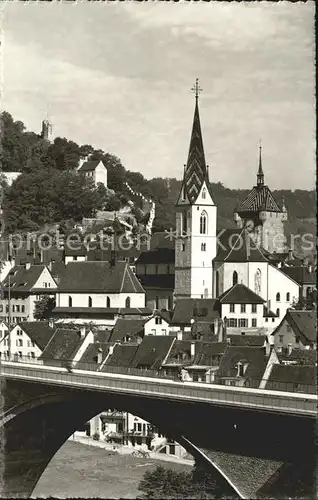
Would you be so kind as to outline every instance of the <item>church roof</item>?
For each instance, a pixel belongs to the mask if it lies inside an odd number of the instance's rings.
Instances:
[[[243,228],[239,233],[230,231],[228,235],[228,245],[224,245],[225,251],[221,247],[221,251],[218,251],[217,255],[214,260],[222,262],[267,262],[267,259],[259,247],[255,243],[245,228]]]
[[[208,169],[206,164],[203,144],[200,120],[198,102],[198,79],[196,82],[196,100],[193,123],[189,150],[187,163],[185,167],[184,175],[181,192],[184,191],[184,203],[194,204],[200,192],[204,182],[206,182],[207,188],[212,198],[208,176]]]
[[[265,184],[261,186],[254,186],[253,188],[246,198],[237,209],[237,213],[246,212],[256,212],[263,211],[278,212],[282,212],[282,209],[278,205],[273,196],[270,190]]]

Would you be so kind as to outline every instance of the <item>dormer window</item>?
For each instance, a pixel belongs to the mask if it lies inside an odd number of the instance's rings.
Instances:
[[[239,377],[243,377],[244,373],[244,367],[243,363],[239,362],[237,364],[237,376]]]
[[[123,342],[129,342],[131,339],[132,338],[128,335],[125,335],[123,339]]]

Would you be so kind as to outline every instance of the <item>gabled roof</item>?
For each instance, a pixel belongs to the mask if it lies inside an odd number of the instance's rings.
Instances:
[[[170,248],[159,248],[155,250],[145,251],[141,253],[136,262],[136,264],[175,264],[175,250]]]
[[[54,329],[50,327],[48,322],[44,321],[37,321],[35,322],[22,322],[18,324],[18,327],[22,329],[28,336],[37,346],[42,352],[50,340],[54,333]]]
[[[90,160],[85,162],[84,162],[80,168],[78,170],[79,172],[83,172],[94,171],[100,162],[101,162],[106,169],[104,162],[101,160]]]
[[[212,322],[216,319],[220,317],[217,299],[203,299],[186,298],[182,299],[178,299],[175,306],[171,323],[175,325],[191,325],[191,319],[196,319],[200,321],[208,322],[210,321]]]
[[[229,345],[234,346],[244,346],[249,347],[247,346],[256,347],[262,347],[265,345],[267,336],[263,335],[238,335],[232,334],[234,335],[227,335],[227,338],[229,342]]]
[[[264,304],[265,300],[243,284],[239,284],[237,283],[230,288],[219,296],[218,299],[222,304]]]
[[[114,342],[118,340],[122,340],[127,335],[131,337],[142,336],[144,335],[144,325],[146,321],[145,319],[134,319],[118,318],[114,326],[110,339],[111,342]]]
[[[108,366],[127,367],[131,367],[132,361],[135,356],[137,351],[139,347],[137,344],[125,344],[115,344],[113,352],[106,361],[104,366],[106,367]]]
[[[316,367],[312,365],[292,365],[274,364],[268,379],[267,387],[268,389],[271,383],[289,383],[307,385],[312,388],[316,389]]]
[[[267,362],[265,353],[263,348],[256,347],[236,346],[227,346],[227,347],[221,361],[218,372],[218,376],[223,377],[237,377],[237,370],[236,366],[238,362],[249,364],[243,377],[261,381]]]
[[[227,348],[227,342],[195,342],[195,356],[192,364],[199,366],[215,366],[215,361],[213,361],[213,358],[223,356],[223,355]]]
[[[150,250],[154,250],[159,249],[166,248],[174,250],[175,246],[175,242],[173,238],[171,238],[170,233],[165,231],[166,232],[159,232],[152,234],[150,241]]]
[[[84,340],[80,335],[78,328],[57,328],[54,333],[39,359],[72,360],[75,354],[78,350]]]
[[[12,292],[18,291],[21,292],[27,292],[31,291],[36,283],[40,277],[46,266],[44,265],[31,265],[28,270],[25,265],[20,265],[14,266],[12,270],[7,275],[3,282],[3,290],[7,292],[9,285],[9,274],[10,276],[10,288]],[[51,292],[54,289],[50,289]]]
[[[245,200],[241,203],[237,209],[237,213],[241,214],[250,213],[257,213],[261,211],[277,212],[281,213],[283,210],[279,206],[275,200],[270,190],[267,185],[259,185],[253,187],[253,188]]]
[[[282,362],[286,361],[290,362],[291,360],[297,364],[304,365],[317,365],[317,353],[316,349],[300,349],[294,348],[296,349],[292,349],[291,353],[289,355],[287,351],[281,353],[277,353],[278,357]]]
[[[144,293],[144,290],[129,266],[127,262],[118,261],[112,266],[110,262],[102,261],[85,261],[83,262],[72,262],[68,263],[59,285],[59,292],[84,292],[120,293]]]
[[[102,355],[102,360],[105,359],[105,358],[109,351],[109,348],[112,344],[108,342],[95,342],[90,344],[84,352],[79,362],[79,369],[80,367],[80,363],[89,363],[93,364],[96,363],[96,368],[97,366],[97,356],[99,351],[101,351]]]
[[[136,368],[144,366],[148,367],[150,369],[156,369],[160,367],[168,354],[172,345],[175,340],[172,336],[145,336],[139,346],[135,356],[132,362],[132,367],[136,367]]]
[[[289,309],[286,314],[285,318],[293,329],[294,333],[307,343],[310,342],[317,342],[317,316],[315,311],[310,311],[306,310],[304,311]]]
[[[182,365],[190,363],[191,351],[191,340],[176,340],[173,344],[169,354],[164,364],[165,365],[171,364],[174,365]]]
[[[222,253],[218,253],[214,260],[216,261],[233,262],[267,262],[268,260],[263,253],[261,249],[253,240],[246,229],[242,228],[239,233],[231,231],[231,235],[232,235],[229,239],[228,245],[229,249],[226,253],[222,249]]]

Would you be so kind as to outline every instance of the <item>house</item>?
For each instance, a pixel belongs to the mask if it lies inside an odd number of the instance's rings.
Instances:
[[[145,292],[127,262],[119,261],[85,261],[83,262],[69,262],[66,266],[59,285],[56,303],[56,307],[53,311],[55,317],[64,322],[75,321],[80,324],[92,322],[96,325],[104,325],[112,327],[115,323],[118,317],[150,317],[151,311],[145,307]]]
[[[82,175],[88,179],[92,179],[96,187],[100,183],[104,185],[107,189],[107,168],[102,160],[90,160],[88,161],[84,161],[78,169],[78,173]]]
[[[34,359],[39,358],[54,333],[54,328],[47,321],[37,321],[33,322],[22,322],[13,327],[7,337],[3,342],[3,350],[0,345],[0,352],[2,352],[2,356],[16,355],[20,358],[25,357]]]
[[[135,357],[133,358],[131,366],[134,368],[150,370],[159,370],[161,366],[164,362],[169,354],[171,348],[175,340],[173,337],[167,336],[145,336],[137,349]]]
[[[159,310],[164,309],[171,310],[173,306],[173,296],[175,281],[175,272],[174,268],[175,252],[173,249],[169,248],[156,248],[158,249],[142,252],[136,261],[135,265],[136,269],[136,274],[146,293],[146,303],[148,307],[154,310]]]
[[[268,340],[266,335],[247,335],[244,333],[240,335],[235,334],[233,335],[227,335],[227,343],[228,345],[237,346],[264,347],[265,349],[268,343]]]
[[[127,342],[141,340],[144,336],[144,325],[147,320],[139,318],[140,319],[132,318],[129,319],[125,318],[118,318],[115,324],[110,337],[110,341],[114,343],[119,341],[120,342]]]
[[[42,264],[38,265],[33,265],[28,262],[24,265],[15,265],[6,277],[2,284],[3,290],[3,297],[0,301],[0,319],[7,322],[14,324],[24,321],[34,321],[35,303],[42,295],[48,295],[51,297],[55,297],[57,290],[57,285],[50,271],[48,266]]]
[[[170,331],[170,324],[172,316],[172,312],[163,310],[161,311],[155,311],[151,317],[145,321],[144,326],[144,335],[169,335]]]
[[[317,388],[317,370],[315,365],[288,365],[278,364],[273,366],[266,385],[266,390],[282,391],[312,394],[316,394]]]
[[[299,293],[299,297],[309,298],[312,293],[317,289],[317,272],[312,265],[306,265],[302,264],[297,266],[283,266],[282,271],[300,285]]]
[[[264,308],[265,300],[243,284],[236,283],[233,286],[218,297],[221,307],[221,319],[226,322],[226,326],[227,334],[231,334],[236,333],[240,334],[242,330],[247,331],[253,330],[257,333],[260,328],[265,327]]]
[[[284,348],[290,350],[295,348],[300,349],[317,349],[317,317],[315,311],[297,310],[289,309],[282,320],[279,326],[272,332],[271,336],[273,339],[276,350],[281,352]]]
[[[86,350],[88,346],[94,342],[94,335],[91,329],[86,329],[84,325],[80,328],[74,326],[66,328],[57,326],[52,336],[43,351],[39,359],[41,359],[44,363],[53,364],[54,362],[65,364],[70,368],[76,365],[77,362],[81,360],[83,354]]]
[[[192,338],[192,333],[199,334],[200,338],[202,337],[200,330],[205,330],[205,340],[211,340],[215,338],[214,336],[222,333],[220,326],[220,309],[219,302],[215,299],[205,299],[183,298],[178,300],[177,300],[174,308],[170,325],[171,326],[170,330],[178,335],[178,338]]]

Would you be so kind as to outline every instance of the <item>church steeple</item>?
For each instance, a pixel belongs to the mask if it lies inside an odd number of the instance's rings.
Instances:
[[[198,77],[194,86],[191,90],[195,93],[195,106],[192,130],[191,135],[187,164],[184,172],[183,187],[188,199],[191,204],[195,201],[200,192],[204,180],[207,180],[207,168],[205,158],[200,121],[198,99],[199,101],[199,94],[202,90],[199,86]]]
[[[264,185],[264,175],[262,167],[262,147],[260,142],[259,149],[259,166],[257,176],[257,186],[261,187],[262,186]]]

